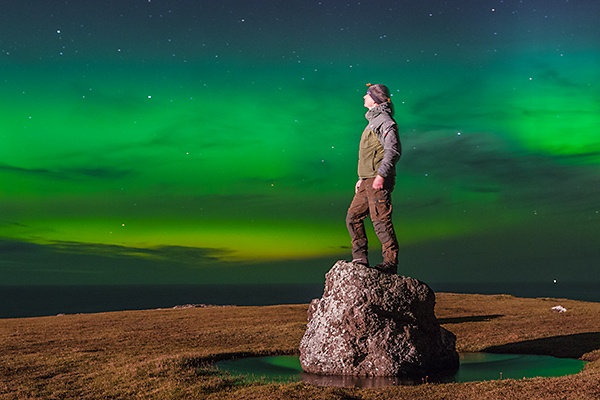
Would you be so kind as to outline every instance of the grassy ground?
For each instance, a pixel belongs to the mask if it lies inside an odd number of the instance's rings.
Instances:
[[[465,295],[439,293],[437,297],[436,313],[442,325],[457,335],[458,351],[493,351],[511,353],[528,353],[578,358],[591,361],[580,374],[566,377],[425,385],[371,389],[327,388],[301,383],[274,384],[264,383],[248,383],[212,368],[211,362],[236,355],[295,354],[305,328],[307,305],[285,305],[265,307],[216,307],[137,311],[0,320],[0,399],[304,399],[600,399],[600,304],[552,299],[524,299],[501,295]],[[551,308],[559,304],[568,309],[565,313],[552,312]]]

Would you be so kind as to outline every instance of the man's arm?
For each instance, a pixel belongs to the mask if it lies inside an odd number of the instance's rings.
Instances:
[[[384,155],[377,172],[379,176],[384,177],[384,178],[393,173],[395,166],[401,155],[401,148],[396,124],[392,124],[383,132],[379,139],[384,149]]]
[[[393,171],[397,162],[401,156],[401,147],[398,135],[396,123],[389,125],[379,139],[384,149],[384,156],[378,169],[378,173],[373,182],[373,189],[382,189],[384,184],[385,177],[393,173]]]

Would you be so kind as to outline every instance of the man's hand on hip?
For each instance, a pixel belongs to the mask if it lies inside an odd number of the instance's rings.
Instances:
[[[356,182],[355,187],[355,193],[357,193],[360,186],[361,186],[362,180],[363,179],[360,179]]]
[[[377,175],[374,179],[372,186],[374,190],[375,189],[378,190],[383,189],[384,185],[384,177]]]

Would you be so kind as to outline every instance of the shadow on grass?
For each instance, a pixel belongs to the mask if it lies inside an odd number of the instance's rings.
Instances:
[[[580,358],[585,354],[600,349],[600,332],[595,332],[591,333],[585,333],[569,335],[557,336],[502,345],[489,347],[481,351],[484,352],[510,354],[526,354],[547,355],[562,358]]]
[[[448,318],[439,318],[438,321],[441,324],[454,324],[474,322],[484,322],[504,316],[500,314],[494,314],[492,315],[470,316],[466,317]]]

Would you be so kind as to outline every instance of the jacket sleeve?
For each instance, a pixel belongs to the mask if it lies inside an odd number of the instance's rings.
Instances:
[[[377,172],[382,177],[395,176],[395,166],[401,156],[401,144],[399,138],[396,122],[390,121],[386,124],[382,124],[380,134],[379,139],[384,149],[384,155]]]

